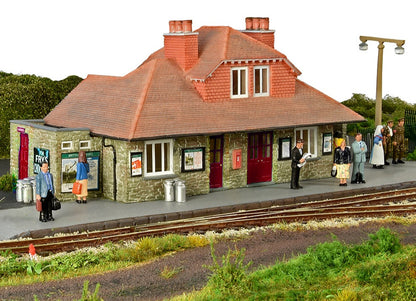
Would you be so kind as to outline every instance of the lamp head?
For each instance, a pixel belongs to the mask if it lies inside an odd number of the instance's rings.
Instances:
[[[360,50],[365,51],[368,49],[368,44],[365,42],[363,42],[359,44],[359,48]]]
[[[405,51],[403,47],[401,46],[397,46],[395,49],[395,53],[399,55],[400,55],[404,54],[404,50]]]

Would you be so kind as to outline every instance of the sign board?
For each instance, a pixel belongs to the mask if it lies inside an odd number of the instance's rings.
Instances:
[[[187,149],[183,149],[182,152],[182,172],[195,171],[203,171],[205,168],[205,148],[191,148]]]
[[[41,166],[43,162],[47,162],[49,165],[50,168],[50,154],[49,150],[35,147],[34,150],[34,154],[33,169],[35,174],[38,174],[41,170]]]
[[[74,153],[66,153],[62,154],[61,163],[62,167],[62,171],[61,178],[62,179],[61,190],[63,192],[72,192],[72,186],[76,179],[76,169],[78,161],[78,152]],[[89,163],[88,184],[88,190],[99,190],[99,177],[100,155],[100,151],[92,151],[90,152],[86,152],[87,162]]]
[[[131,176],[141,176],[142,174],[142,153],[140,152],[132,152],[131,155]]]

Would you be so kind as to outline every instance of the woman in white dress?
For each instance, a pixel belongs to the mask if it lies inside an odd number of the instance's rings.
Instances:
[[[371,153],[369,164],[373,164],[373,168],[375,168],[382,169],[384,164],[384,157],[383,142],[383,138],[382,134],[383,130],[384,130],[382,125],[378,125],[376,128],[374,135],[373,146]]]

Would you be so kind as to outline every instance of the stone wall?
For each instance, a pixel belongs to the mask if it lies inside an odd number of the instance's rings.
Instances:
[[[68,153],[79,152],[80,148],[79,141],[90,141],[90,148],[84,149],[86,151],[97,151],[101,152],[101,138],[95,138],[90,136],[89,130],[85,129],[64,129],[45,126],[42,120],[26,120],[24,121],[10,121],[11,130],[10,167],[10,172],[18,175],[19,161],[18,157],[20,144],[20,134],[17,130],[17,127],[24,128],[29,137],[28,172],[28,176],[35,176],[34,171],[34,148],[40,148],[49,150],[50,156],[50,160],[49,164],[51,173],[54,177],[55,191],[56,196],[62,200],[75,200],[73,193],[61,193],[62,177],[62,154]],[[89,197],[97,197],[102,195],[102,189],[95,191],[89,191]],[[62,142],[67,142],[72,140],[72,148],[66,150],[62,150]],[[103,168],[100,165],[100,170]]]
[[[131,176],[131,171],[130,164],[131,160],[130,155],[133,152],[141,152],[144,157],[144,141],[138,141],[130,142],[111,139],[105,139],[105,145],[103,149],[103,156],[104,160],[103,171],[103,186],[105,198],[114,199],[114,183],[116,183],[116,200],[122,202],[135,202],[157,200],[165,199],[164,188],[164,181],[167,179],[180,179],[185,181],[187,196],[209,193],[209,153],[208,148],[209,138],[205,136],[197,136],[195,137],[178,138],[174,140],[173,153],[173,175],[169,175],[157,177],[135,176]],[[182,156],[182,148],[205,147],[205,171],[182,172],[181,168]],[[116,154],[116,179],[114,182],[114,161],[113,146]]]
[[[247,155],[248,137],[247,133],[233,133],[224,135],[223,166],[223,188],[230,189],[244,187],[247,185]],[[240,169],[233,169],[232,164],[232,156],[233,150],[238,150],[236,149],[241,149],[242,153],[242,164]]]
[[[55,178],[55,185],[57,196],[63,200],[73,200],[74,196],[70,193],[61,193],[62,176],[62,154],[79,152],[79,141],[89,141],[91,147],[85,151],[100,151],[100,163],[99,172],[100,190],[89,192],[90,197],[102,197],[122,202],[134,202],[160,200],[165,199],[164,184],[165,179],[180,179],[185,181],[187,196],[206,194],[210,192],[210,153],[209,148],[210,136],[202,136],[186,137],[173,139],[173,174],[155,177],[137,176],[131,176],[131,152],[142,152],[142,159],[145,160],[145,141],[127,141],[98,137],[92,137],[88,129],[62,129],[45,126],[42,120],[28,120],[24,121],[11,121],[11,138],[10,169],[11,173],[18,174],[18,155],[20,143],[20,136],[16,127],[24,128],[29,137],[29,176],[33,175],[33,163],[34,147],[50,150],[50,170]],[[247,186],[247,161],[248,133],[226,133],[224,137],[223,162],[223,189],[233,189]],[[317,131],[318,137],[318,156],[308,161],[301,171],[301,180],[324,178],[329,177],[332,165],[332,154],[326,155],[322,154],[322,145],[323,133],[333,132],[333,126],[320,126]],[[279,159],[279,139],[291,137],[292,141],[291,148],[295,146],[294,129],[282,129],[273,131],[273,140],[272,183],[289,183],[291,176],[291,158],[284,160]],[[205,148],[205,169],[202,171],[182,172],[182,150],[188,148],[198,148],[199,146]],[[240,169],[233,169],[232,158],[233,150],[242,149],[242,165]],[[68,142],[72,141],[72,149],[62,150],[62,142]]]

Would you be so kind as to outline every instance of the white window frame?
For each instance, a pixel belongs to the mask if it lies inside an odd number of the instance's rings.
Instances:
[[[307,145],[308,149],[303,148],[303,153],[304,153],[308,152],[312,154],[312,157],[317,157],[318,155],[318,128],[316,127],[304,127],[300,128],[295,128],[294,135],[295,133],[295,141],[297,137],[299,137],[304,140],[308,141]],[[314,141],[313,142],[309,141],[311,140],[311,133],[313,132]],[[307,137],[304,137],[303,134],[304,131],[307,131]],[[315,151],[311,153],[311,146],[313,145]],[[301,133],[299,134],[301,135],[297,135],[297,132]]]
[[[157,140],[147,141],[145,142],[144,151],[144,166],[143,173],[144,171],[144,176],[155,176],[172,175],[173,173],[173,139],[164,139],[162,140]],[[161,148],[162,156],[168,155],[169,157],[169,166],[167,167],[164,166],[164,158],[163,156],[161,161],[162,165],[162,171],[158,172],[155,172],[155,145],[158,144],[163,144],[165,143],[169,143],[170,147],[169,146],[168,154],[164,154],[164,147],[162,146]],[[147,147],[148,145],[152,145],[152,162],[148,162],[147,157]],[[148,164],[152,164],[152,172],[147,172],[147,168]]]
[[[73,147],[73,142],[71,141],[62,141],[61,144],[61,150],[71,150]],[[69,146],[64,146],[67,144]]]
[[[244,98],[248,97],[248,71],[248,67],[234,67],[236,68],[231,68],[230,73],[230,92],[231,98]],[[236,70],[238,71],[238,94],[234,95],[233,92],[233,88],[234,84],[233,79],[233,71],[237,71]],[[241,71],[245,71],[245,88],[246,86],[245,93],[240,94],[241,86]]]
[[[90,149],[91,147],[91,142],[90,140],[87,140],[83,141],[79,141],[79,148],[82,149]],[[82,146],[84,147],[80,146],[84,143],[88,144],[86,145],[88,146]]]
[[[269,66],[255,66],[253,72],[253,90],[254,96],[269,96],[270,86],[270,77]],[[260,89],[264,88],[263,87],[263,81],[266,80],[267,82],[267,90],[266,92],[262,91],[260,93],[256,93],[256,70],[260,70]],[[263,78],[263,74],[262,70],[264,70],[264,68],[267,72],[266,79]]]

